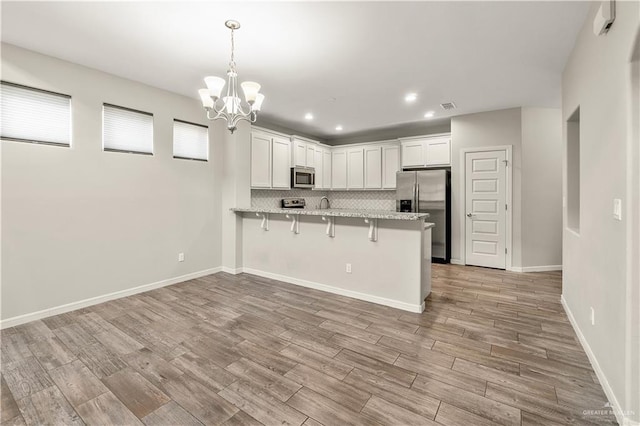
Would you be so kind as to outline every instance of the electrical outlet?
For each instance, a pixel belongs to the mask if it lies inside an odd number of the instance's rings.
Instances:
[[[591,324],[592,326],[595,325],[595,311],[593,307],[591,307],[590,310],[591,314],[590,318],[591,320]]]
[[[178,261],[180,262],[184,262],[184,253],[179,253],[178,256]]]
[[[349,275],[352,271],[352,265],[349,263],[347,263],[346,266],[346,273],[349,273]]]

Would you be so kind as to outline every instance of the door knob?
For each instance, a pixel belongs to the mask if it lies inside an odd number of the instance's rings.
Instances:
[[[470,218],[474,216],[473,215],[472,213],[468,213],[467,216],[468,217]]]

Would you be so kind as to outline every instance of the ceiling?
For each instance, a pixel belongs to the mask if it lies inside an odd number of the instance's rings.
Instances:
[[[72,2],[2,2],[2,41],[198,99],[197,90],[204,86],[203,77],[209,75],[225,76],[230,54],[230,34],[223,22],[234,18],[243,25],[236,33],[236,59],[240,80],[258,80],[266,97],[261,115],[264,120],[330,141],[365,131],[424,121],[426,111],[435,111],[434,121],[440,122],[450,116],[520,106],[560,107],[560,76],[588,10],[589,2],[480,2]],[[438,104],[453,101],[458,108],[447,113]],[[404,96],[411,92],[418,94],[415,103],[405,103]],[[313,121],[303,118],[307,112],[313,113]],[[343,125],[343,131],[334,130],[337,125]]]

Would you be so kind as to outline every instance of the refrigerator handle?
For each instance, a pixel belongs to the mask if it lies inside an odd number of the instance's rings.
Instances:
[[[413,212],[419,212],[418,198],[419,190],[419,185],[417,182],[414,184],[413,191]]]

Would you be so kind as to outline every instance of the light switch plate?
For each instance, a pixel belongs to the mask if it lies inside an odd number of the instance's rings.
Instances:
[[[613,208],[613,215],[614,219],[621,221],[622,219],[622,203],[621,199],[614,199],[613,202],[614,203]]]

